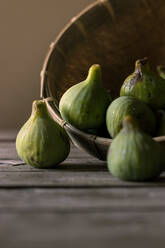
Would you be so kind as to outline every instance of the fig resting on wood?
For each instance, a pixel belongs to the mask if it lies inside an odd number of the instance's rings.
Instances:
[[[113,175],[123,180],[134,181],[142,181],[151,180],[155,178],[160,175],[163,170],[165,159],[164,152],[160,144],[155,141],[147,134],[142,131],[138,126],[136,122],[131,116],[127,116],[123,122],[123,128],[119,133],[113,140],[108,152],[107,160],[109,169],[112,174]]]
[[[48,111],[46,101],[44,100],[39,100],[33,102],[32,112],[30,117],[27,121],[23,126],[19,132],[16,139],[16,149],[19,157],[26,163],[35,167],[42,168],[50,168],[54,167],[66,159],[70,151],[70,144],[68,136],[63,128],[57,123],[53,120]]]

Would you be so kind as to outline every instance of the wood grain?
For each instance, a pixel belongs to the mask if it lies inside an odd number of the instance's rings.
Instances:
[[[0,165],[0,188],[8,188],[17,187],[21,188],[28,187],[26,188],[39,187],[47,187],[51,188],[56,187],[94,187],[119,187],[123,186],[128,187],[164,187],[165,183],[165,173],[162,173],[161,177],[154,181],[146,183],[146,182],[139,183],[133,182],[123,182],[111,176],[107,168],[106,163],[95,158],[82,151],[80,153],[76,147],[72,147],[72,150],[67,160],[55,167],[55,169],[44,170],[40,169],[36,169],[28,165],[18,165],[22,162],[18,158],[15,148],[15,143],[9,142],[2,142],[0,148],[0,155],[4,162],[5,163]],[[19,164],[12,165],[12,163],[7,164],[4,160],[10,160]]]
[[[27,212],[32,213],[43,213],[58,214],[62,213],[67,214],[78,214],[93,213],[93,212],[109,214],[110,212],[117,213],[150,213],[148,212],[157,213],[164,213],[165,201],[165,193],[164,188],[118,188],[82,188],[78,188],[57,188],[45,189],[41,188],[31,189],[15,189],[9,190],[1,189],[0,192],[0,214],[15,213],[23,214]]]
[[[78,247],[83,248],[84,246],[89,247],[105,248],[113,244],[113,247],[120,248],[131,248],[133,247],[138,248],[139,246],[143,248],[148,247],[155,247],[164,248],[164,237],[165,219],[163,214],[159,213],[116,213],[109,211],[109,213],[96,213],[98,212],[79,214],[80,213],[71,214],[65,213],[57,214],[31,213],[27,212],[23,214],[6,214],[0,215],[1,224],[0,227],[0,235],[1,245],[8,248],[37,247],[63,247],[61,248],[70,247]]]
[[[53,170],[42,170],[36,169],[27,165],[21,165],[15,166],[9,163],[8,160],[20,162],[15,150],[15,144],[9,137],[9,141],[0,140],[0,160],[2,155],[4,163],[0,165],[0,239],[1,247],[12,248],[49,248],[82,247],[109,248],[113,243],[113,248],[139,248],[139,241],[142,248],[151,247],[164,247],[164,240],[165,218],[164,214],[165,202],[165,174],[156,182],[144,183],[129,183],[123,182],[112,177],[107,170],[106,163],[98,160],[84,152],[72,147],[70,155],[66,161]]]

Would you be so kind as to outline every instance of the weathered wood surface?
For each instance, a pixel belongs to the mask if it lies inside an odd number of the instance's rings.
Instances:
[[[79,247],[115,247],[119,248],[153,247],[164,247],[165,211],[165,176],[163,173],[161,178],[154,182],[144,183],[132,183],[122,182],[112,177],[109,173],[106,164],[73,147],[68,159],[54,170],[38,170],[22,163],[17,156],[14,141],[15,135],[10,134],[6,136],[4,132],[0,139],[0,241],[1,247],[10,248],[28,248]]]
[[[159,247],[164,248],[164,237],[163,237],[165,225],[165,217],[159,213],[122,213],[98,213],[96,212],[92,213],[78,214],[80,213],[68,214],[30,213],[29,212],[22,214],[5,214],[1,215],[0,236],[2,247],[15,248],[23,248],[56,247],[60,248],[71,247],[81,248],[85,247],[100,248],[104,247],[123,248],[132,248],[147,247],[155,248]]]
[[[64,188],[56,189],[45,189],[38,188],[34,189],[14,189],[10,190],[2,189],[0,191],[0,211],[4,213],[26,213],[27,211],[33,213],[51,213],[68,214],[66,213],[75,214],[82,213],[82,214],[95,212],[100,213],[107,213],[112,212],[117,214],[122,212],[127,213],[131,212],[134,213],[147,213],[164,212],[165,206],[165,192],[164,188],[142,189],[134,189],[130,190],[124,188],[120,189],[110,189],[106,188],[102,189],[62,189]]]
[[[68,159],[54,169],[48,170],[36,169],[27,165],[20,161],[16,153],[15,146],[15,142],[4,142],[0,142],[0,188],[11,187],[43,187],[41,188],[50,187],[93,187],[121,187],[123,186],[132,188],[133,187],[157,187],[165,187],[165,174],[162,174],[161,177],[154,181],[150,182],[137,183],[133,182],[123,182],[115,178],[110,175],[107,169],[106,163],[98,160],[89,155],[84,152],[73,147],[70,155]]]

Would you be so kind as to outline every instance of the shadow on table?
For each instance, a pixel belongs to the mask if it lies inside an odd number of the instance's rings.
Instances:
[[[98,163],[94,162],[94,163],[91,162],[87,163],[83,162],[85,163],[72,163],[68,162],[61,164],[57,166],[56,167],[55,169],[57,170],[78,171],[76,172],[81,171],[108,171],[106,162],[101,162],[99,161]]]

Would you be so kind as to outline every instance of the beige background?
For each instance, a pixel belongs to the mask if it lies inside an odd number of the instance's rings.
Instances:
[[[39,98],[40,71],[49,45],[69,20],[90,3],[94,2],[94,0],[1,0],[0,5],[0,81],[1,88],[0,89],[0,129],[10,128],[12,129],[17,128],[18,130],[28,117],[31,111],[31,104],[33,99]]]

